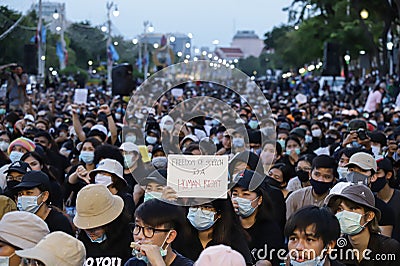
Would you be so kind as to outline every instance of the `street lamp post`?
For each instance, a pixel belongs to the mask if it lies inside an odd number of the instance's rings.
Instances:
[[[42,20],[42,0],[39,0],[38,11],[38,21],[37,32],[37,36],[40,36],[40,38],[37,38],[38,60],[38,78],[41,80],[43,80],[44,76],[44,69],[45,57],[43,52],[42,37],[42,29],[43,25]]]
[[[64,16],[65,8],[65,4],[64,2],[61,6],[60,11],[59,13],[56,8],[54,15],[53,13],[53,18],[57,20],[60,19],[60,26],[55,29],[58,31],[60,31],[60,38],[62,53],[64,53],[64,56],[60,58],[59,57],[60,65],[60,70],[61,70],[65,69],[66,65],[65,56],[64,58],[65,54],[66,45],[64,37],[65,27],[65,20]]]
[[[113,10],[113,14],[116,18],[119,14],[119,12],[117,6],[111,1],[106,3],[108,4],[106,6],[107,10],[107,22],[108,32],[106,46],[107,66],[107,84],[111,84],[112,83],[112,79],[111,75],[112,71],[112,67],[113,61],[110,54],[109,53],[110,46],[112,41],[111,32],[111,10],[114,6],[115,8],[114,12]]]
[[[145,63],[143,67],[144,67],[144,79],[147,79],[149,63],[148,47],[146,46],[148,45],[147,34],[148,32],[152,33],[154,30],[154,28],[151,23],[152,22],[146,21],[143,23],[144,27],[144,37],[145,41],[144,45],[144,49]]]

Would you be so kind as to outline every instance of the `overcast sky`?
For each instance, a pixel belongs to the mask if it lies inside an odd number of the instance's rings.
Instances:
[[[270,31],[273,27],[287,22],[287,13],[282,11],[282,8],[288,6],[293,0],[213,0],[191,1],[176,0],[162,1],[114,0],[120,11],[119,17],[112,17],[115,31],[126,38],[131,39],[144,31],[143,21],[148,20],[154,25],[155,32],[166,33],[170,32],[193,33],[192,45],[198,47],[207,46],[211,47],[213,40],[218,39],[223,46],[229,46],[236,30],[254,30],[262,39],[265,32]],[[107,18],[106,11],[106,0],[65,0],[68,20],[75,22],[88,20],[94,25],[100,25],[105,23]],[[0,5],[7,5],[12,9],[24,12],[34,3],[39,2],[32,0],[0,0]]]

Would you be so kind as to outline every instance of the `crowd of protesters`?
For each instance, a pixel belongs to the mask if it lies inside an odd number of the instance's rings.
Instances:
[[[2,78],[7,81],[7,93],[0,102],[0,265],[7,265],[240,265],[398,265],[400,254],[400,111],[399,87],[392,79],[380,79],[372,75],[362,82],[354,78],[348,81],[341,92],[332,92],[327,84],[321,88],[310,78],[272,82],[267,81],[257,82],[262,94],[269,102],[269,109],[260,103],[260,99],[250,97],[247,103],[235,89],[242,86],[249,96],[256,89],[249,80],[231,80],[233,90],[211,82],[188,82],[180,86],[181,94],[165,93],[151,104],[146,97],[128,98],[113,96],[110,87],[88,86],[87,103],[74,103],[75,84],[71,82],[51,87],[26,88],[28,80],[21,66],[1,65]],[[180,206],[176,191],[167,185],[168,154],[227,156],[229,160],[227,198],[210,199],[190,206]],[[201,96],[207,96],[225,102],[227,109]],[[156,86],[166,86],[161,80]]]

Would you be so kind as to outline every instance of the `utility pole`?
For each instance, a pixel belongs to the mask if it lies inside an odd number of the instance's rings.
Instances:
[[[106,44],[106,48],[107,64],[107,83],[109,86],[112,82],[112,78],[111,74],[112,70],[112,58],[110,58],[111,56],[109,53],[109,48],[111,44],[111,9],[113,5],[113,2],[107,2],[107,19],[108,36]]]
[[[44,62],[45,62],[42,57],[44,57],[43,53],[42,42],[42,26],[43,28],[42,21],[42,0],[39,0],[38,11],[38,16],[37,35],[37,42],[38,56],[37,60],[38,66],[38,77],[41,82],[44,78]]]

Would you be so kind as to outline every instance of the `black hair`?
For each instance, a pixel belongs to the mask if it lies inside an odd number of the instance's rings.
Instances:
[[[303,232],[306,232],[307,227],[311,225],[314,226],[315,237],[321,237],[325,246],[332,241],[336,241],[340,236],[340,226],[338,221],[334,214],[326,207],[311,206],[307,206],[300,209],[289,217],[284,230],[285,237],[289,237],[297,229]]]
[[[101,160],[102,159],[113,159],[117,161],[123,166],[124,164],[124,159],[122,154],[118,147],[108,144],[104,144],[95,149],[93,162],[96,166]]]
[[[145,225],[152,227],[157,227],[163,225],[168,229],[175,229],[178,233],[184,227],[185,223],[185,214],[183,210],[179,206],[167,203],[163,201],[156,199],[151,199],[143,203],[136,209],[135,213],[135,217],[141,219]]]
[[[293,177],[289,168],[285,163],[276,163],[269,169],[271,170],[275,168],[280,170],[282,172],[283,182],[284,183],[288,184],[289,180]]]
[[[46,131],[42,130],[38,130],[35,135],[35,139],[37,137],[45,137],[49,142],[50,143],[51,143],[53,139],[50,134]]]
[[[300,147],[301,147],[301,143],[298,137],[291,134],[292,135],[289,135],[285,141],[285,147],[286,147],[289,140],[292,140],[296,142],[299,146]]]
[[[98,146],[101,146],[102,144],[99,140],[93,137],[90,137],[88,138],[83,141],[81,146],[79,152],[81,152],[83,147],[86,142],[90,142],[93,146],[95,149],[96,150]]]

